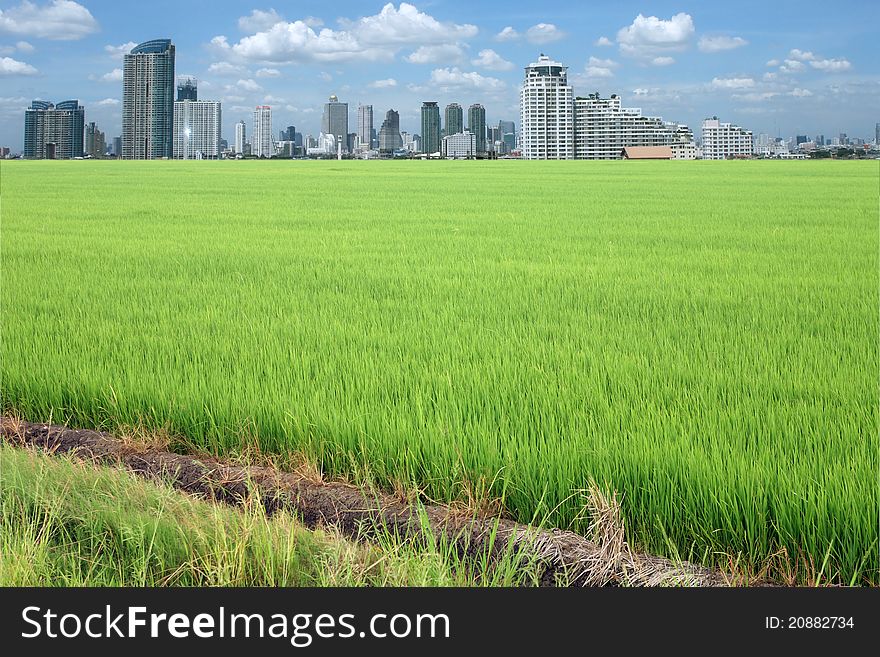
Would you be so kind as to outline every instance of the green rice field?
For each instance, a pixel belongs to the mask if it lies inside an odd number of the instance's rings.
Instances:
[[[2,404],[5,413],[99,429],[136,424],[163,429],[220,455],[255,442],[265,453],[304,453],[331,475],[364,473],[383,485],[417,485],[429,500],[459,500],[484,482],[513,518],[587,531],[581,491],[591,479],[620,492],[629,537],[643,549],[711,564],[847,584],[878,584],[878,385],[879,314],[878,162],[297,162],[7,162],[0,164],[2,284]]]

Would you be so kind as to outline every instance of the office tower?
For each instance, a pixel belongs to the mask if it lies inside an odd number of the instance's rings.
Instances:
[[[185,100],[196,101],[198,100],[197,87],[197,78],[190,76],[179,76],[177,84],[177,101],[181,101]]]
[[[439,153],[441,149],[440,134],[441,121],[440,120],[440,110],[437,102],[423,102],[421,109],[421,126],[422,152],[430,154]]]
[[[819,146],[824,146],[825,142],[824,135],[817,135],[815,138],[816,145]],[[880,127],[880,124],[878,124],[878,127]]]
[[[477,153],[484,153],[487,151],[486,142],[486,112],[484,106],[480,104],[472,104],[468,110],[468,130],[475,135]]]
[[[808,141],[808,137],[805,135],[796,135],[795,141],[795,145],[797,146],[803,143],[809,142]]]
[[[487,126],[486,131],[486,144],[487,152],[492,152],[501,151],[503,148],[503,144],[501,140],[500,129],[497,127],[493,127]]]
[[[463,108],[457,103],[451,103],[445,107],[445,134],[448,136],[464,132],[463,113]]]
[[[348,152],[348,136],[349,132],[348,125],[348,103],[340,103],[336,95],[331,95],[328,103],[325,103],[322,119],[322,133],[325,135],[333,135],[337,144],[341,143],[343,152]],[[336,147],[332,151],[336,153]]]
[[[537,61],[525,68],[525,76],[520,95],[522,156],[526,159],[573,159],[575,155],[575,140],[573,91],[567,80],[567,67],[541,54]]]
[[[358,112],[357,135],[361,148],[370,149],[372,145],[374,133],[373,122],[373,105],[358,105]]]
[[[217,101],[199,101],[183,100],[174,103],[174,132],[173,155],[174,159],[217,159],[220,154],[221,122],[221,103]]]
[[[141,43],[125,55],[123,74],[123,111],[122,120],[123,158],[130,159],[172,158],[173,154],[173,136],[175,48],[170,39],[158,39]]]
[[[95,122],[90,122],[85,126],[84,149],[84,154],[97,159],[103,158],[106,153],[106,143],[104,133],[98,129]]]
[[[121,158],[122,150],[122,141],[121,136],[113,137],[113,153],[116,158]]]
[[[381,126],[378,136],[378,148],[381,153],[389,154],[403,147],[403,143],[399,128],[399,113],[392,109],[386,113],[386,117]]]
[[[272,127],[271,106],[256,106],[254,113],[254,125],[251,142],[251,153],[257,157],[271,158],[274,154],[274,147],[272,135]]]
[[[285,140],[290,141],[295,141],[295,135],[296,133],[295,126],[289,125],[286,130],[286,136]]]
[[[505,121],[499,121],[498,128],[501,140],[503,143],[503,152],[508,153],[516,149],[516,144],[515,123],[512,121]]]
[[[246,123],[241,119],[235,126],[235,133],[234,150],[236,154],[243,154],[246,141]]]
[[[575,158],[580,159],[621,159],[623,149],[627,147],[648,146],[672,146],[674,159],[694,159],[696,151],[690,130],[687,126],[664,122],[661,118],[642,116],[640,109],[622,108],[620,96],[613,94],[608,98],[601,98],[597,92],[575,100]]]
[[[54,106],[51,102],[35,100],[25,111],[25,129],[23,154],[24,158],[43,159],[66,159],[84,156],[84,108],[75,100],[63,101]]]
[[[751,157],[753,153],[753,133],[731,123],[721,123],[716,116],[703,121],[702,128],[702,143],[703,159],[717,160],[747,157]]]

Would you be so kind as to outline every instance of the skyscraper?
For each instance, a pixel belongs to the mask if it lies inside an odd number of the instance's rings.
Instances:
[[[437,102],[429,102],[423,102],[421,109],[421,146],[422,152],[428,154],[439,153],[441,149],[440,132],[441,124],[439,107]]]
[[[372,147],[373,127],[373,105],[358,105],[358,113],[357,136],[361,147],[368,149]]]
[[[95,122],[90,122],[85,126],[84,149],[84,154],[96,159],[103,158],[106,152],[106,143],[104,133],[98,129]]]
[[[295,126],[289,125],[286,130],[286,140],[288,141],[295,142],[295,135],[296,133]]]
[[[339,102],[337,95],[331,95],[328,103],[325,103],[322,119],[322,133],[335,136],[337,146],[341,142],[343,152],[349,152],[348,137],[349,132],[348,125],[348,104]]]
[[[512,151],[516,148],[516,144],[515,123],[512,121],[505,121],[501,120],[498,125],[503,145],[503,152],[508,153]]]
[[[258,157],[263,157],[268,158],[274,156],[274,148],[272,132],[271,106],[256,106],[254,113],[254,126],[252,136],[252,154]]]
[[[379,151],[382,153],[390,153],[403,147],[403,143],[399,128],[399,113],[392,109],[387,112],[379,132],[378,139]]]
[[[181,101],[185,100],[196,101],[198,100],[197,87],[197,78],[190,76],[179,76],[177,84],[177,101]]]
[[[141,43],[125,55],[123,74],[123,110],[122,121],[123,157],[127,159],[149,159],[173,156],[173,133],[175,48],[170,39],[159,39]]]
[[[67,159],[84,156],[84,109],[77,100],[63,101],[54,106],[51,102],[35,100],[25,112],[25,132],[23,156],[27,158],[42,159]]]
[[[484,153],[487,151],[486,144],[486,114],[485,107],[480,104],[474,104],[469,107],[468,114],[468,129],[476,138],[476,153]]]
[[[217,101],[199,101],[183,100],[174,103],[174,136],[173,155],[174,159],[218,159],[220,152],[221,124],[221,103]]]
[[[573,91],[567,80],[567,67],[541,54],[537,61],[525,68],[525,77],[520,94],[522,158],[527,159],[573,159],[575,155],[575,137]]]
[[[113,137],[113,153],[116,158],[121,158],[122,148],[122,141],[121,136]]]
[[[244,154],[244,146],[246,142],[246,123],[241,119],[235,126],[235,134],[234,149],[236,154]]]
[[[462,133],[464,129],[463,118],[463,108],[457,103],[451,103],[445,107],[445,133],[447,137],[455,134]]]

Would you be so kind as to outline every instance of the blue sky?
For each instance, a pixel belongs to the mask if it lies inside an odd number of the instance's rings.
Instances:
[[[305,134],[318,134],[322,104],[331,93],[350,104],[353,131],[358,102],[373,104],[377,129],[387,108],[399,110],[402,130],[419,132],[419,108],[422,100],[485,104],[489,123],[518,119],[518,89],[524,67],[542,51],[566,64],[576,93],[620,94],[626,106],[696,127],[705,116],[717,115],[759,133],[873,137],[875,123],[880,121],[880,40],[876,39],[880,10],[874,0],[729,2],[568,2],[431,0],[411,3],[328,1],[155,0],[141,3],[101,0],[18,0],[0,2],[0,144],[21,150],[24,108],[35,98],[56,101],[77,97],[86,107],[86,115],[111,137],[120,134],[122,51],[151,38],[170,37],[176,45],[178,74],[192,74],[200,80],[200,98],[223,100],[224,137],[231,137],[233,124],[243,118],[249,125],[254,104],[271,104],[275,132],[291,123]]]

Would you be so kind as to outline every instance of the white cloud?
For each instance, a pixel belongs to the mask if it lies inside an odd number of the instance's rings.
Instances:
[[[442,44],[434,45],[422,46],[403,59],[408,62],[414,64],[449,63],[457,63],[463,61],[465,54],[463,48],[457,44]]]
[[[252,79],[239,79],[236,84],[237,87],[245,91],[250,92],[254,92],[261,91],[262,87],[256,82]]]
[[[608,47],[613,46],[613,42],[608,38],[602,35],[594,44],[595,46],[602,47]]]
[[[659,56],[652,58],[650,62],[652,66],[657,66],[659,67],[671,65],[675,62],[675,58],[668,56]]]
[[[495,40],[499,42],[505,42],[514,41],[520,39],[521,35],[511,26],[507,26],[500,31],[495,37]]]
[[[472,65],[495,71],[506,71],[511,70],[515,67],[513,63],[504,59],[496,52],[492,49],[484,49],[479,52],[478,58],[471,60]]]
[[[325,71],[323,71],[318,74],[319,78],[323,80],[328,82],[333,80],[333,76],[329,73]]]
[[[268,94],[263,97],[263,104],[282,104],[286,102],[285,99]]]
[[[320,21],[309,19],[287,22],[281,21],[243,38],[231,45],[225,36],[216,36],[211,41],[211,47],[225,58],[259,62],[289,63],[294,62],[391,61],[399,48],[407,44],[430,46],[455,44],[477,35],[478,29],[473,25],[440,21],[404,1],[397,7],[389,2],[377,14],[353,20],[339,19],[340,29],[319,28]]]
[[[25,41],[19,41],[15,44],[15,48],[19,51],[28,54],[32,53],[35,49],[33,45]]]
[[[392,78],[387,79],[372,81],[368,86],[375,89],[382,89],[396,87],[398,82]]]
[[[24,62],[8,57],[0,57],[0,76],[23,75],[37,75],[38,71],[36,68]]]
[[[281,72],[276,69],[272,68],[261,68],[256,71],[256,77],[261,78],[276,78],[281,77]]]
[[[731,95],[733,99],[748,102],[764,102],[780,95],[778,92],[747,92],[749,93],[735,94]]]
[[[95,103],[95,105],[102,106],[116,106],[121,104],[120,100],[116,98],[106,98]]]
[[[748,45],[748,41],[740,37],[718,36],[713,37],[703,35],[698,42],[698,49],[703,52],[708,53],[712,53],[731,50]]]
[[[852,64],[847,60],[842,58],[836,59],[811,60],[809,63],[811,67],[822,71],[834,73],[850,70]]]
[[[790,96],[801,98],[802,97],[809,97],[813,95],[811,91],[801,88],[796,88],[787,94]]]
[[[555,25],[551,23],[539,23],[529,28],[526,32],[526,38],[530,43],[537,44],[543,44],[558,41],[564,38],[567,35]]]
[[[123,79],[123,70],[119,68],[114,68],[113,70],[101,76],[99,79],[104,82],[121,82]]]
[[[634,20],[632,24],[619,30],[617,34],[620,51],[627,56],[649,60],[655,65],[667,65],[671,63],[668,53],[684,51],[696,31],[690,14],[678,13],[666,21],[654,16],[645,17],[640,13]]]
[[[780,61],[777,59],[772,59],[766,62],[766,66],[771,67],[775,67],[780,65]]]
[[[247,33],[267,30],[277,23],[285,21],[273,8],[266,11],[255,9],[247,16],[243,16],[238,19],[238,26],[240,30]]]
[[[233,77],[241,75],[246,71],[245,67],[239,65],[235,65],[228,62],[214,62],[208,68],[208,72],[216,75]]]
[[[751,78],[717,78],[717,77],[712,80],[711,85],[713,89],[738,89],[753,88],[755,85],[755,81]]]
[[[632,91],[633,95],[640,96],[645,96],[649,94],[649,90],[645,88],[637,88]]]
[[[49,3],[41,6],[27,0],[23,0],[21,4],[10,9],[0,11],[0,32],[24,35],[55,40],[76,40],[98,31],[99,25],[87,8],[71,0],[53,0]]]
[[[456,67],[451,68],[444,68],[434,69],[431,74],[430,82],[437,87],[445,88],[466,88],[484,91],[495,91],[500,90],[506,87],[504,82],[496,78],[483,76],[476,72],[464,72]]]
[[[776,73],[771,72],[767,72],[763,74],[762,79],[765,82],[773,82],[777,80],[778,76]]]
[[[138,44],[132,41],[127,42],[117,46],[111,45],[105,45],[104,50],[114,59],[120,60],[124,59],[124,55],[129,53],[132,49],[138,45]]]
[[[227,94],[223,97],[225,101],[233,103],[239,103],[244,101],[246,97],[242,96],[233,94]]]
[[[779,71],[783,73],[790,73],[799,72],[805,69],[805,64],[801,61],[790,59],[784,60],[784,64],[780,66]]]
[[[816,58],[813,53],[809,51],[802,51],[798,49],[792,49],[789,53],[789,58],[800,61],[810,61]]]
[[[586,64],[585,75],[588,78],[609,78],[614,76],[613,69],[617,67],[618,63],[610,59],[602,59],[591,56]]]

